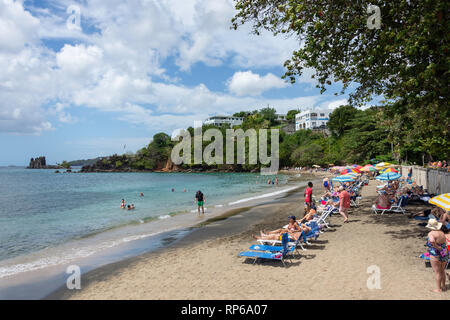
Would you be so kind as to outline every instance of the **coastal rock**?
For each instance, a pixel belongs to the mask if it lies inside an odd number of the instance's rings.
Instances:
[[[31,158],[30,161],[29,166],[26,168],[31,169],[60,169],[63,167],[56,165],[47,165],[45,156],[40,156],[42,157],[35,158]]]
[[[46,168],[46,158],[43,156],[36,158],[31,158],[30,161],[28,168],[31,169],[39,169]]]

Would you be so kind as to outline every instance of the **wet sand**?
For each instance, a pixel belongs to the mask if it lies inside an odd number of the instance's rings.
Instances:
[[[83,276],[81,291],[60,290],[48,298],[80,299],[290,299],[450,299],[450,285],[448,291],[440,294],[432,293],[434,286],[434,273],[418,256],[427,250],[424,245],[427,231],[418,221],[401,214],[374,215],[370,209],[376,194],[376,181],[363,189],[363,199],[359,208],[352,208],[350,212],[350,223],[342,224],[343,217],[335,215],[330,218],[331,227],[315,241],[284,267],[276,262],[253,263],[237,255],[241,251],[245,251],[253,242],[252,235],[263,229],[276,229],[287,223],[287,216],[292,214],[300,216],[303,210],[303,189],[293,192],[278,200],[233,212],[196,230],[169,248],[97,269]],[[367,269],[375,265],[380,271],[380,289],[368,289],[367,282],[370,276]],[[410,205],[407,212],[418,212],[425,207]],[[322,190],[316,183],[316,197]]]

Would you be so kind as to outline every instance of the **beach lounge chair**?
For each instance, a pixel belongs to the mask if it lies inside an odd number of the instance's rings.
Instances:
[[[393,212],[406,214],[406,212],[404,208],[406,201],[405,195],[399,198],[399,199],[396,204],[392,204],[390,208],[382,209],[376,207],[376,205],[373,205],[372,207],[372,211],[376,214],[378,214],[380,211],[382,216],[385,212]]]
[[[249,250],[256,251],[282,252],[283,248],[282,246],[269,245],[261,244],[258,244],[250,246]],[[299,238],[294,242],[288,242],[288,249],[289,247],[288,253],[293,253],[294,249],[300,256],[300,254],[297,249],[299,245],[304,251],[303,245],[301,243],[301,239],[305,239],[303,237],[303,232],[302,232]]]
[[[239,253],[239,256],[250,258],[255,258],[253,263],[254,265],[257,261],[259,259],[274,260],[283,262],[283,266],[286,266],[285,261],[284,262],[286,256],[296,248],[292,247],[289,247],[288,244],[289,240],[287,232],[282,235],[282,247],[281,245],[282,250],[273,252],[274,251],[247,251]]]
[[[322,213],[317,220],[315,220],[319,226],[320,226],[324,225],[326,228],[330,228],[330,227],[326,220],[333,212],[337,211],[337,208],[333,207],[334,206],[329,206],[326,210],[322,212]]]

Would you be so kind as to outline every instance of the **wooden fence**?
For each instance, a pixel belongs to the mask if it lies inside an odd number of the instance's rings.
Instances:
[[[425,168],[417,166],[401,166],[401,171],[402,177],[406,179],[408,176],[408,172],[412,167],[412,178],[419,186],[423,186],[431,194],[435,194],[450,193],[450,172],[440,170]]]

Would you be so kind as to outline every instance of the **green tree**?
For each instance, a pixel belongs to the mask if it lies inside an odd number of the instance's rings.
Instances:
[[[276,35],[280,34],[298,37],[302,40],[302,44],[285,63],[286,71],[284,78],[289,78],[292,84],[305,68],[314,68],[318,87],[324,92],[332,83],[340,80],[343,84],[341,93],[345,92],[351,84],[357,86],[350,94],[349,103],[353,105],[363,104],[375,97],[382,96],[389,113],[402,114],[403,118],[397,120],[416,123],[414,136],[419,143],[419,149],[430,157],[450,157],[450,109],[448,105],[449,97],[450,54],[449,33],[449,2],[444,0],[427,0],[419,1],[399,0],[395,1],[379,0],[342,1],[328,0],[239,0],[235,2],[237,13],[232,22],[234,29],[245,23],[252,24],[254,33],[258,34],[265,28]],[[367,9],[369,5],[377,5],[381,11],[381,29],[369,28]],[[396,153],[403,153],[406,140],[412,138],[405,135],[399,142]],[[402,127],[402,123],[395,126]]]
[[[64,159],[60,165],[62,167],[66,169],[70,169],[71,167],[70,163],[69,163],[65,160]]]
[[[342,135],[344,132],[350,128],[350,121],[354,118],[358,111],[359,110],[354,107],[346,105],[345,106],[341,106],[333,110],[333,111],[330,115],[329,120],[327,126],[330,130],[332,134],[338,137]]]
[[[289,110],[286,117],[286,120],[291,121],[295,121],[295,117],[297,113],[301,113],[300,112],[299,110]]]

